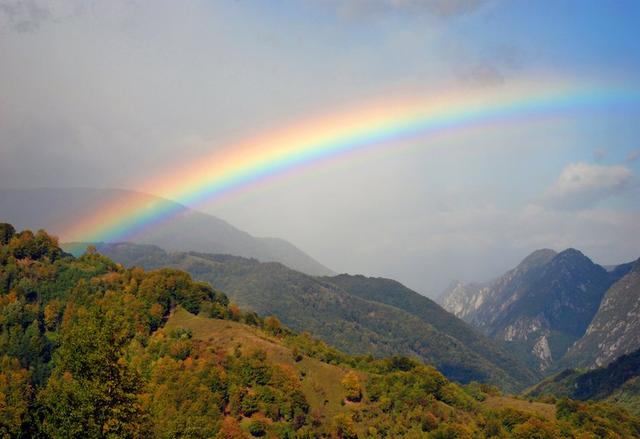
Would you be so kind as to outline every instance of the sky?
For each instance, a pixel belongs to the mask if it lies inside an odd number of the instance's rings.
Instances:
[[[306,0],[269,2],[244,0],[158,1],[122,0],[0,0],[0,187],[95,187],[136,189],[180,163],[188,163],[267,131],[285,129],[301,120],[338,113],[366,102],[463,90],[496,91],[525,80],[535,83],[538,78],[560,78],[569,82],[591,81],[640,90],[640,3],[635,1],[365,0]],[[630,104],[471,130],[389,146],[379,151],[305,167],[223,199],[212,199],[193,207],[217,216],[254,235],[284,237],[335,271],[396,278],[424,294],[435,296],[453,280],[484,281],[503,273],[535,249],[576,247],[603,265],[624,262],[640,257],[640,105]]]

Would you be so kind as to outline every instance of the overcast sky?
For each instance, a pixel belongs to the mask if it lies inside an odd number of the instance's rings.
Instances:
[[[584,79],[634,87],[640,75],[640,2],[633,1],[333,0],[262,1],[0,0],[0,187],[108,187],[135,188],[176,161],[188,161],[242,139],[285,126],[307,115],[330,114],[336,109],[400,92],[404,95],[428,91],[499,87],[539,76]],[[588,112],[564,118],[426,140],[437,144],[427,148],[420,144],[362,156],[359,160],[338,160],[290,174],[232,198],[196,206],[256,235],[286,238],[335,271],[394,277],[426,294],[435,295],[452,280],[486,280],[510,268],[534,249],[577,247],[601,264],[623,262],[640,257],[640,106]]]

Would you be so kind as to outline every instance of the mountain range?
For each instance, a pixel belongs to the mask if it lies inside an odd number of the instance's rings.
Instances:
[[[284,239],[255,237],[214,216],[193,210],[174,202],[148,194],[118,189],[68,188],[48,189],[0,189],[0,208],[1,220],[14,224],[15,227],[36,230],[45,228],[54,234],[60,235],[68,227],[79,219],[123,199],[135,199],[137,205],[145,206],[158,205],[166,205],[168,211],[178,212],[172,219],[145,229],[129,240],[133,242],[158,245],[164,248],[177,251],[196,251],[227,254],[256,258],[261,261],[276,261],[303,272],[315,275],[331,275],[332,271]],[[76,248],[80,254],[84,249]]]
[[[273,316],[261,316],[232,304],[224,293],[178,269],[166,267],[151,271],[123,267],[91,248],[78,259],[60,249],[56,239],[45,232],[16,231],[11,225],[0,223],[0,431],[3,437],[59,438],[64,437],[225,438],[473,438],[640,437],[640,420],[618,405],[565,399],[527,400],[502,393],[495,387],[475,382],[463,385],[450,381],[431,365],[398,355],[382,358],[348,355],[304,332],[292,331]],[[398,293],[397,306],[413,304],[420,308],[420,301],[391,281],[342,276],[337,282],[359,293],[373,288],[375,295]],[[253,270],[246,261],[270,270],[283,265],[227,256],[192,255],[189,263],[205,268],[204,261],[237,260],[225,276],[238,277],[236,270]],[[281,272],[296,283],[304,280],[288,269]]]
[[[595,341],[611,333],[610,328],[598,323],[597,314],[603,315],[608,308],[609,316],[617,315],[620,321],[629,321],[626,350],[618,353],[628,352],[629,346],[640,347],[633,315],[627,315],[627,310],[620,297],[627,297],[618,291],[637,284],[637,278],[628,278],[632,264],[624,264],[607,269],[593,262],[578,250],[568,249],[558,253],[547,248],[533,252],[513,269],[492,281],[480,284],[455,284],[441,296],[440,300],[444,308],[480,329],[489,336],[507,342],[512,350],[527,355],[540,371],[551,370],[564,364],[561,359],[578,356],[582,345],[589,344],[580,339],[584,336]],[[616,283],[623,279],[629,280],[623,286]]]
[[[22,190],[0,189],[0,207],[3,217],[23,228],[37,229],[47,227],[55,233],[66,229],[74,220],[124,197],[135,197],[140,204],[166,203],[179,212],[171,221],[143,231],[128,244],[98,244],[99,250],[128,266],[137,265],[150,269],[172,266],[182,269],[225,290],[238,305],[265,315],[274,314],[295,330],[308,331],[352,354],[370,352],[376,355],[407,354],[437,365],[449,378],[463,382],[480,380],[515,389],[532,383],[541,375],[575,367],[592,368],[606,365],[617,358],[640,348],[640,278],[638,262],[605,267],[598,265],[576,249],[535,251],[513,269],[491,281],[480,283],[454,283],[439,299],[443,307],[391,279],[338,275],[286,241],[274,238],[256,238],[217,218],[148,194],[108,189],[36,189]],[[78,256],[84,252],[88,243],[67,243],[65,248]]]
[[[285,324],[295,330],[308,331],[337,347],[353,354],[393,355],[400,354],[413,356],[436,366],[449,378],[460,382],[479,381],[496,384],[505,388],[516,389],[535,381],[538,375],[503,348],[500,342],[492,340],[446,311],[434,302],[393,280],[343,274],[335,277],[314,277],[291,269],[279,263],[262,263],[256,260],[227,255],[218,255],[190,252],[166,252],[158,247],[122,243],[97,245],[99,252],[126,266],[139,266],[148,270],[164,267],[175,267],[189,272],[195,279],[207,281],[224,292],[240,307],[254,311],[261,315],[275,315]]]

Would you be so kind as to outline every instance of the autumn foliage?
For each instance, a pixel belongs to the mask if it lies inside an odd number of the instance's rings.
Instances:
[[[348,356],[306,333],[296,334],[285,327],[274,315],[264,318],[229,304],[228,298],[210,285],[193,281],[187,273],[170,268],[149,272],[136,268],[126,269],[91,249],[79,259],[65,253],[47,232],[17,232],[9,225],[0,223],[0,437],[188,438],[308,438],[323,437],[346,438],[410,437],[421,438],[543,438],[640,437],[640,421],[615,405],[559,399],[553,406],[555,417],[508,407],[490,408],[483,401],[500,393],[494,388],[475,383],[464,387],[451,382],[434,368],[403,356],[382,359]],[[275,348],[281,359],[261,349],[250,349],[233,341],[218,346],[194,336],[194,328],[166,325],[179,312],[201,319],[244,328],[247,334]],[[312,359],[319,365],[325,381],[310,383],[305,375]],[[330,407],[330,393],[342,403]]]

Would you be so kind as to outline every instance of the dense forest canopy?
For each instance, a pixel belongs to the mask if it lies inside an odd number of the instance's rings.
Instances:
[[[61,250],[56,239],[45,232],[17,231],[9,224],[0,224],[0,434],[4,437],[84,437],[96,438],[199,437],[235,438],[248,437],[325,437],[348,438],[406,437],[457,438],[493,437],[540,438],[640,437],[640,420],[614,404],[551,399],[534,403],[501,395],[497,389],[476,382],[463,386],[449,381],[433,367],[402,356],[376,359],[371,356],[348,356],[305,333],[296,333],[283,326],[276,317],[242,311],[211,285],[194,281],[183,271],[168,268],[147,272],[139,268],[126,269],[91,249],[77,259]]]

